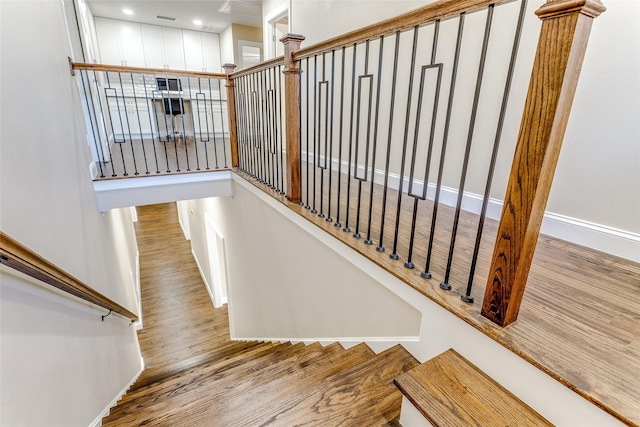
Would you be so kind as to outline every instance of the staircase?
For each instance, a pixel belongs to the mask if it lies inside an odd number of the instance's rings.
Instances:
[[[393,383],[395,377],[418,365],[418,361],[401,346],[396,346],[376,355],[365,343],[345,350],[338,342],[324,347],[317,343],[311,345],[284,343],[235,342],[230,339],[227,307],[214,308],[195,264],[189,242],[184,239],[178,223],[175,203],[139,207],[136,232],[140,258],[143,329],[137,332],[146,368],[131,388],[103,420],[103,426],[133,426],[146,425],[228,427],[264,426],[383,426],[398,420],[402,396]]]
[[[393,378],[417,365],[417,361],[399,345],[377,355],[363,343],[347,350],[337,343],[324,347],[319,344],[262,344],[250,345],[234,354],[213,358],[195,366],[150,383],[141,378],[103,421],[103,426],[165,425],[178,426],[291,426],[296,425],[315,426],[384,426],[398,419],[402,396],[393,384]]]

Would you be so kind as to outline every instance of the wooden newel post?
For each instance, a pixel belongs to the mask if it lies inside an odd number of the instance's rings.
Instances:
[[[526,284],[544,213],[579,76],[593,19],[606,10],[598,0],[550,0],[535,12],[543,21],[513,162],[482,307],[482,315],[503,327],[516,320]]]
[[[230,143],[231,163],[232,167],[237,168],[239,165],[238,144],[237,137],[237,127],[234,92],[234,80],[229,76],[234,72],[236,65],[227,63],[222,66],[227,76],[227,82],[226,86],[227,90],[227,102],[229,121],[229,135]]]
[[[288,33],[279,40],[284,44],[284,76],[285,102],[286,150],[286,176],[287,178],[286,189],[287,198],[291,201],[296,203],[300,202],[301,198],[300,184],[301,182],[300,149],[300,79],[301,71],[298,63],[293,60],[292,53],[299,49],[301,42],[305,39],[302,35]]]

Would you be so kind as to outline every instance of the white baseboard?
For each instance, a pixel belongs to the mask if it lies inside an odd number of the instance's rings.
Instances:
[[[89,426],[90,427],[100,427],[102,424],[102,419],[110,414],[110,409],[115,406],[122,397],[136,381],[144,370],[145,365],[142,356],[140,359],[141,365],[140,369],[134,376],[126,386],[119,392],[111,402]]]
[[[546,235],[590,248],[637,262],[640,262],[640,234],[626,231],[546,211],[540,232]],[[482,206],[482,196],[474,193],[464,192],[462,200],[461,209],[476,214],[480,214]],[[445,205],[455,207],[457,202],[458,190],[453,188],[441,186],[439,202]],[[499,221],[502,211],[503,201],[490,197],[487,207],[487,218]],[[397,190],[399,189],[401,180],[399,174],[389,173],[388,187]],[[376,169],[374,173],[374,183],[384,185],[384,170]],[[412,191],[415,194],[423,192],[424,181],[414,180]],[[434,183],[429,183],[427,190],[427,199],[434,200],[436,187]],[[409,189],[409,180],[406,176],[402,181],[403,192]],[[340,162],[335,158],[331,161],[333,170],[337,170]],[[348,162],[342,159],[341,166],[342,171],[348,170]],[[364,176],[364,165],[358,165],[358,173]],[[313,162],[313,154],[309,153],[309,159]],[[306,160],[306,151],[300,155]]]
[[[206,277],[204,273],[199,260],[195,252],[192,247],[191,251],[192,255],[197,266],[198,270],[205,285],[205,287],[209,295],[213,305],[214,305],[215,308],[215,300],[212,292]]]

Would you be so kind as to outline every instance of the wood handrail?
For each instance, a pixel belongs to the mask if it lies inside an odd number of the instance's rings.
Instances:
[[[167,74],[194,77],[213,78],[226,80],[227,76],[222,73],[213,73],[166,69],[135,67],[109,65],[101,64],[79,63],[70,61],[70,67],[72,71],[79,70],[95,71],[114,72],[141,73],[152,74],[150,73],[161,74]]]
[[[280,57],[273,58],[251,67],[245,68],[234,73],[230,74],[230,78],[233,79],[247,75],[251,74],[273,67],[273,66],[284,65],[284,56],[278,56]]]
[[[137,315],[93,289],[25,246],[1,231],[0,233],[0,260],[2,264],[21,272],[81,299],[123,316],[134,322],[139,319]]]
[[[460,14],[480,10],[492,4],[498,5],[512,2],[516,0],[442,0],[424,6],[401,15],[340,35],[301,49],[293,53],[293,60],[298,61],[309,56],[321,54],[357,43],[410,29],[418,26],[422,26],[435,21],[449,18]]]

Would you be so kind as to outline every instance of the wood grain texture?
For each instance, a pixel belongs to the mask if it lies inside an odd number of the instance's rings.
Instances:
[[[505,199],[482,309],[482,314],[503,327],[515,321],[519,312],[555,170],[575,93],[591,27],[599,1],[563,1],[552,1],[540,14],[543,21],[513,162],[507,187]],[[579,3],[587,7],[588,13],[583,13]]]
[[[166,69],[135,67],[122,66],[98,64],[71,62],[70,64],[72,71],[79,70],[114,72],[120,72],[146,74],[167,74],[184,76],[210,78],[213,79],[224,79],[228,78],[225,74],[217,73],[198,72],[181,70]]]
[[[372,245],[364,244],[365,235],[359,239],[353,237],[354,221],[349,224],[353,232],[347,233],[302,206],[290,202],[250,176],[238,171],[237,174],[281,202],[306,219],[401,280],[425,296],[585,398],[627,424],[635,426],[640,425],[640,377],[634,373],[640,370],[640,264],[540,234],[518,321],[503,329],[480,314],[479,304],[464,304],[460,298],[465,291],[479,216],[461,211],[454,262],[449,283],[454,287],[448,292],[441,290],[438,284],[443,280],[450,240],[454,209],[443,204],[439,206],[431,263],[432,279],[428,280],[420,276],[424,263],[433,201],[421,201],[418,207],[414,254],[415,269],[405,268],[413,201],[403,200],[399,232],[398,261],[389,258],[393,237],[393,230],[386,232],[383,243],[378,241],[382,206],[374,204],[373,212]],[[482,300],[498,225],[497,221],[486,219],[471,296],[477,301]],[[395,213],[388,208],[397,204],[397,191],[389,190],[386,215],[387,229],[395,220]],[[338,178],[334,176],[332,180],[333,209],[329,216],[336,218]],[[382,185],[374,185],[374,201],[381,199]],[[343,227],[346,208],[344,197],[340,200],[341,220]],[[365,231],[368,215],[362,215],[360,230]],[[356,219],[356,203],[351,203],[350,218]],[[347,178],[342,177],[342,195],[346,194]],[[368,200],[368,189],[363,189],[362,200]],[[379,243],[386,248],[385,252],[375,251]],[[357,184],[352,182],[352,194],[356,194]],[[366,212],[369,205],[365,203],[361,211]]]
[[[232,167],[238,167],[239,165],[238,145],[236,112],[235,103],[234,90],[235,82],[229,77],[236,65],[229,64],[225,64],[224,67],[227,74],[227,82],[226,86],[227,90],[227,97],[229,128],[229,138],[231,161]]]
[[[377,355],[366,345],[361,344],[347,350],[337,343],[324,347],[317,343],[310,345],[230,341],[227,308],[214,309],[191,255],[189,242],[185,241],[178,224],[175,204],[138,207],[138,223],[136,227],[140,256],[144,329],[138,333],[146,368],[142,375],[103,422],[103,426],[185,426],[222,427],[315,425],[320,426],[384,426],[398,419],[402,394],[391,384],[394,377],[418,365],[418,361],[399,345]]]
[[[300,94],[300,77],[301,71],[299,67],[299,63],[293,60],[293,54],[299,47],[304,37],[293,34],[287,34],[281,40],[284,45],[284,93],[285,115],[286,150],[286,166],[285,170],[286,182],[286,190],[287,198],[294,203],[298,203],[301,197],[300,190],[301,175],[300,164],[300,105],[301,101]]]
[[[138,320],[138,316],[119,304],[93,289],[57,266],[4,233],[0,231],[0,255],[1,263],[69,294],[125,317],[134,322]]]
[[[450,349],[430,360],[396,378],[394,383],[422,414],[435,426],[459,427],[474,426],[481,427],[508,426],[512,427],[551,426],[552,424],[489,377],[454,350]]]

